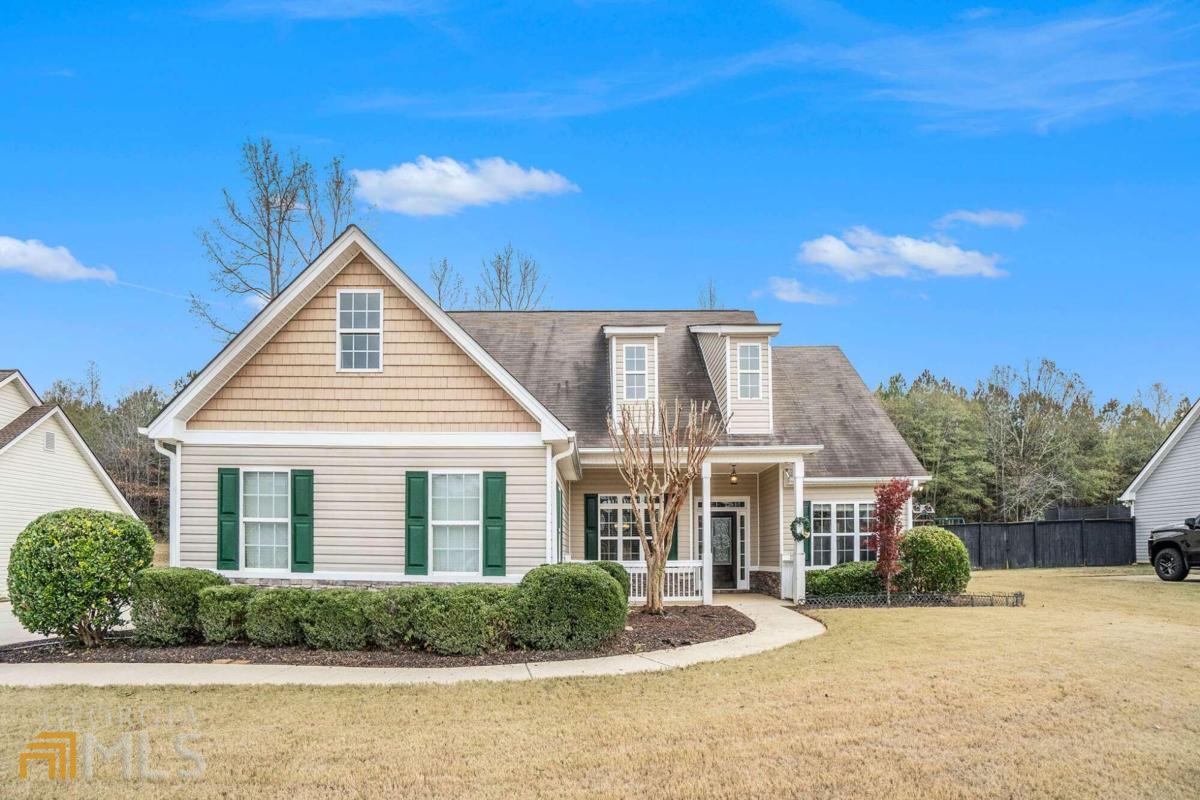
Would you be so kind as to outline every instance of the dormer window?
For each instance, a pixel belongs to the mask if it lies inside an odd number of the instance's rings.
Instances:
[[[337,330],[339,346],[338,351],[338,371],[376,372],[381,371],[382,305],[382,290],[339,290],[337,294],[338,306]]]
[[[645,401],[647,397],[646,347],[642,344],[624,346],[624,399],[631,401]]]
[[[738,397],[742,400],[757,400],[761,398],[761,348],[758,343],[751,344],[738,344]]]

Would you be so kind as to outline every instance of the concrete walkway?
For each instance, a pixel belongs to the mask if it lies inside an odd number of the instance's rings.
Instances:
[[[432,668],[393,668],[211,664],[46,663],[28,664],[0,664],[0,686],[88,685],[93,686],[134,685],[350,685],[449,684],[467,681],[513,681],[545,678],[616,675],[667,670],[702,663],[756,654],[820,635],[826,630],[821,624],[788,608],[782,601],[755,594],[718,595],[714,603],[734,607],[756,622],[755,631],[726,639],[653,652],[599,658],[476,667]]]

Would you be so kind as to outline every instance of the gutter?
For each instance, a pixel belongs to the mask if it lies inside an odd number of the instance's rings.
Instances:
[[[575,438],[573,434],[568,434],[568,446],[563,452],[550,458],[547,479],[547,562],[556,564],[562,556],[556,523],[556,495],[558,467],[559,463],[568,457],[572,457],[576,475],[580,474]]]
[[[179,566],[180,560],[180,500],[179,496],[182,443],[174,443],[175,450],[169,450],[164,447],[160,439],[152,439],[155,450],[169,459],[169,521],[168,534],[169,566]],[[146,428],[139,428],[139,434],[148,435]]]

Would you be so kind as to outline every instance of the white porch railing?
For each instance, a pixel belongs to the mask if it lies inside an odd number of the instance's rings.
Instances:
[[[703,562],[699,560],[687,560],[685,561],[668,561],[665,573],[664,602],[703,601]],[[634,562],[620,562],[629,573],[631,582],[629,601],[631,604],[644,602],[646,597],[647,570],[643,560]]]

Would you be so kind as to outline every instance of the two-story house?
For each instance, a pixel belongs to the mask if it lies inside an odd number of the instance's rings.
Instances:
[[[781,325],[760,323],[753,311],[622,311],[446,312],[355,226],[346,230],[210,362],[145,431],[171,456],[170,563],[216,570],[234,579],[262,582],[515,582],[537,564],[569,560],[618,559],[634,573],[635,594],[644,571],[628,495],[613,465],[605,419],[623,404],[655,400],[707,401],[726,423],[726,433],[710,455],[674,542],[668,580],[670,599],[702,599],[716,589],[786,592],[794,547],[787,527],[799,509],[810,514],[814,533],[806,562],[811,569],[872,557],[873,486],[893,476],[919,482],[926,473],[838,347],[775,347]]]

